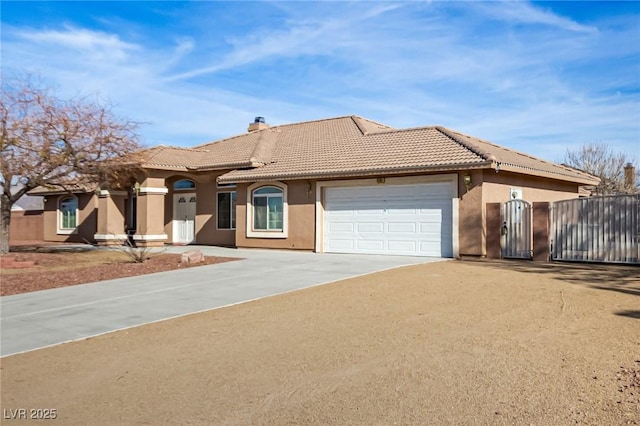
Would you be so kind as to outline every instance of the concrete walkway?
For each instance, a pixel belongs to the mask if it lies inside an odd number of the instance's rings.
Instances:
[[[287,251],[232,249],[205,246],[171,247],[168,252],[179,253],[196,247],[208,255],[245,258],[240,261],[80,285],[4,297],[0,297],[1,319],[1,339],[0,356],[7,356],[162,320],[217,308],[369,273],[402,266],[441,260],[421,257],[327,254]]]

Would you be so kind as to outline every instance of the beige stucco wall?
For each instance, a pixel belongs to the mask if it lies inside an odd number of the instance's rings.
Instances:
[[[86,193],[84,194],[74,194],[78,199],[78,227],[76,232],[71,234],[66,234],[58,233],[58,201],[69,195],[49,195],[45,197],[43,218],[44,224],[44,240],[58,242],[94,242],[94,237],[97,227],[97,196],[93,193]]]
[[[249,184],[239,184],[235,190],[237,194],[236,230],[218,230],[216,216],[217,192],[233,192],[234,188],[217,188],[216,178],[227,171],[196,174],[165,171],[152,171],[142,183],[142,187],[166,188],[169,193],[142,193],[138,195],[137,207],[138,211],[137,234],[168,234],[167,242],[172,243],[172,233],[174,182],[180,179],[190,179],[196,182],[196,244],[204,244],[246,247],[315,250],[316,218],[315,205],[316,183],[306,180],[280,182],[287,186],[288,226],[286,238],[247,237],[246,206]],[[578,197],[578,185],[506,172],[496,173],[492,170],[478,170],[458,173],[458,246],[460,255],[486,256],[485,203],[509,201],[509,188],[516,187],[523,189],[523,199],[530,202],[554,201]],[[51,241],[92,241],[97,229],[99,217],[97,213],[98,197],[94,193],[78,195],[80,225],[76,234],[57,234],[57,203],[61,196],[55,195],[46,198],[44,215],[44,239]],[[122,228],[126,216],[122,200],[113,200],[116,213],[99,226],[111,229]],[[468,189],[464,182],[465,174],[471,175],[471,184]]]
[[[532,203],[544,201],[550,202],[578,197],[578,184],[505,172],[497,173],[493,170],[481,170],[469,172],[472,178],[472,188],[467,192],[463,178],[466,173],[459,173],[460,202],[459,207],[459,232],[460,254],[471,256],[486,256],[486,203],[503,203],[510,200],[510,188],[521,188],[524,200]]]
[[[127,197],[126,191],[112,191],[98,196],[97,234],[117,236],[125,234],[125,204]]]
[[[577,197],[577,185],[540,178],[528,177],[510,173],[501,172],[497,174],[492,170],[474,170],[458,173],[458,247],[460,255],[475,256],[486,256],[486,246],[485,206],[487,202],[504,202],[509,200],[509,188],[518,187],[523,188],[523,198],[528,201],[553,201]],[[313,250],[315,246],[315,212],[312,197],[308,190],[308,180],[283,182],[288,185],[289,225],[287,238],[280,239],[252,238],[246,236],[246,206],[248,184],[238,185],[238,199],[236,245],[242,247],[297,249]],[[468,189],[463,179],[466,174],[471,175],[471,184]],[[316,183],[313,181],[311,193],[315,193]]]
[[[479,256],[484,254],[484,243],[485,237],[483,187],[483,170],[476,170],[458,174],[458,182],[459,206],[458,215],[459,255],[467,255]],[[467,173],[471,176],[471,184],[468,189],[464,182],[464,177]]]
[[[510,188],[515,187],[523,188],[523,200],[530,202],[551,202],[568,199],[578,198],[578,184],[534,177],[530,177],[507,172],[503,172],[495,173],[495,171],[488,170],[483,172],[483,195],[484,203],[509,201]]]
[[[234,188],[217,188],[216,178],[221,174],[228,172],[226,171],[202,173],[201,174],[165,171],[152,171],[149,178],[149,186],[162,187],[167,188],[168,192],[163,197],[163,205],[159,207],[149,219],[155,222],[162,227],[162,231],[168,236],[167,243],[173,242],[173,235],[174,195],[178,192],[173,189],[174,182],[183,179],[188,179],[194,181],[196,185],[195,191],[196,199],[195,237],[195,244],[230,246],[235,246],[235,230],[217,229],[217,193],[234,191]],[[140,212],[140,203],[138,209],[138,221],[145,212]]]
[[[236,243],[237,247],[258,248],[269,248],[290,249],[313,250],[315,245],[315,183],[305,180],[281,182],[287,185],[288,221],[287,238],[261,238],[247,237],[246,226],[247,222],[246,207],[249,184],[239,184],[237,188],[237,204],[236,221],[237,225],[236,236]]]
[[[217,224],[217,194],[220,192],[228,192],[237,191],[236,188],[227,187],[217,188],[216,178],[223,172],[218,172],[209,175],[199,176],[193,179],[196,183],[196,195],[197,199],[196,212],[196,242],[199,244],[206,244],[226,246],[235,246],[235,230],[218,229]]]

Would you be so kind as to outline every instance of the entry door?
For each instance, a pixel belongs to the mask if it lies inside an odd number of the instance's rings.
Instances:
[[[188,244],[194,241],[195,231],[196,197],[194,193],[182,193],[174,195],[174,209],[173,232],[173,242],[179,244]]]

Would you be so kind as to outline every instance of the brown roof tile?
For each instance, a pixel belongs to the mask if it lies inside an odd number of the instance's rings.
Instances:
[[[311,123],[290,128],[281,132],[277,141],[273,155],[273,162],[262,167],[249,170],[238,170],[225,175],[224,180],[234,179],[241,180],[289,178],[296,177],[322,177],[348,175],[365,175],[377,173],[392,173],[407,170],[449,170],[454,167],[487,165],[489,162],[460,145],[456,144],[432,127],[405,131],[387,130],[375,133],[363,134],[356,120],[350,117]]]
[[[204,170],[210,170],[241,167],[249,167],[253,165],[251,159],[264,131],[270,129],[266,129],[261,131],[252,132],[221,140],[212,142],[202,145],[196,147],[197,149],[206,151],[198,165],[199,169]]]
[[[500,170],[510,170],[522,173],[533,172],[550,176],[562,176],[568,178],[586,180],[588,184],[593,184],[598,182],[597,178],[589,174],[567,166],[549,162],[521,152],[506,148],[478,138],[473,137],[448,129],[440,128],[441,131],[462,143],[468,146],[473,150],[492,159]]]
[[[45,195],[53,195],[71,193],[82,193],[93,192],[98,188],[98,184],[69,184],[64,186],[60,185],[48,185],[40,186],[29,191],[27,194],[36,196]]]
[[[584,183],[596,183],[597,179],[587,174],[496,145],[489,142],[438,126],[396,130],[388,126],[357,116],[347,116],[334,118],[276,126],[201,145],[191,149],[168,147],[157,147],[145,164],[153,168],[209,170],[238,169],[219,177],[220,182],[239,182],[272,179],[284,179],[359,176],[425,171],[445,171],[476,168],[499,168],[516,172]]]
[[[201,161],[202,156],[207,153],[207,151],[196,149],[190,149],[167,146],[158,146],[146,150],[141,153],[143,159],[142,166],[148,168],[177,170],[186,170],[197,166]]]

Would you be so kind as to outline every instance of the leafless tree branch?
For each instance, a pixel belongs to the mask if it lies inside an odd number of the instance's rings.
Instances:
[[[109,106],[87,97],[65,100],[55,97],[49,89],[41,87],[31,75],[17,78],[3,78],[2,83],[0,107],[0,182],[2,186],[1,211],[2,222],[0,252],[5,254],[8,250],[8,243],[11,206],[28,191],[41,186],[64,186],[82,183],[86,185],[119,187],[128,176],[136,172],[136,152],[141,149],[136,133],[137,123],[117,117]]]

